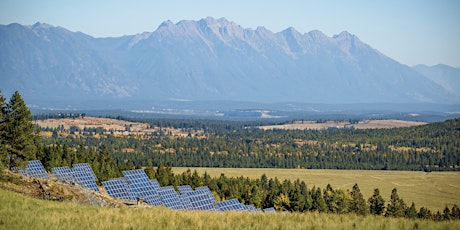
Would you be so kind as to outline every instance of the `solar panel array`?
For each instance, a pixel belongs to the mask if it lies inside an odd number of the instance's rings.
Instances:
[[[159,206],[164,205],[156,190],[154,186],[154,182],[151,181],[142,169],[138,169],[136,170],[124,171],[122,172],[125,178],[127,179],[132,196],[137,197],[135,198],[143,197],[145,202],[155,206]]]
[[[183,210],[184,208],[184,206],[181,201],[178,194],[175,190],[173,186],[168,186],[164,187],[161,187],[159,190],[159,194],[164,203],[165,207],[178,210]]]
[[[182,186],[177,186],[178,191],[179,189],[180,194],[184,194],[188,192],[193,192],[193,190],[191,186],[189,185],[180,185]]]
[[[220,202],[217,203],[217,208],[221,211],[241,211],[245,210],[245,209],[241,203],[236,199],[230,199],[232,200],[228,200]]]
[[[73,164],[73,169],[72,169],[75,180],[76,183],[87,189],[93,190],[97,192],[100,192],[98,187],[96,183],[97,179],[93,171],[88,163],[82,163],[80,164]]]
[[[103,185],[109,195],[115,198],[117,198],[125,200],[135,200],[135,199],[131,194],[129,187],[128,181],[124,178],[113,178],[108,181],[102,182]]]
[[[136,169],[138,170],[123,171],[124,178],[117,178],[104,182],[102,182],[109,195],[113,197],[128,200],[133,200],[140,197],[143,197],[146,203],[156,206],[165,206],[165,207],[177,210],[196,210],[219,211],[244,211],[261,212],[262,210],[257,208],[253,205],[246,205],[241,203],[236,199],[226,200],[228,201],[217,202],[209,188],[206,186],[197,187],[194,189],[189,185],[185,185],[177,186],[178,193],[173,186],[161,187],[156,179],[149,180],[143,169]]]
[[[70,183],[74,183],[75,181],[75,177],[74,177],[72,169],[71,170],[68,166],[64,166],[62,167],[58,167],[52,168],[52,172],[56,177],[58,181],[63,182]]]
[[[42,161],[36,160],[32,160],[34,161],[29,161],[28,164],[25,169],[22,173],[24,176],[24,174],[31,177],[46,179],[49,179],[49,176],[47,172],[41,162]]]
[[[156,179],[150,180],[142,168],[137,170],[123,171],[124,177],[111,179],[102,183],[109,195],[115,198],[126,200],[134,200],[137,198],[143,197],[146,203],[156,206],[164,206],[168,208],[179,210],[196,210],[219,211],[249,211],[258,212],[263,211],[252,205],[246,205],[241,203],[236,199],[219,202],[218,203],[207,186],[196,187],[194,191],[190,185],[185,185],[177,186],[179,193],[171,186],[161,187]],[[75,183],[79,184],[83,187],[97,192],[101,192],[96,184],[97,178],[88,163],[81,163],[79,164],[74,164],[72,169],[66,166],[52,168],[52,172],[60,182]],[[49,179],[48,174],[40,161],[29,161],[25,169],[19,169],[18,172],[26,176]],[[275,208],[265,208],[263,212],[275,212]]]
[[[205,190],[196,190],[192,192],[188,192],[182,195],[185,195],[185,199],[189,200],[192,206],[192,210],[204,210],[213,211],[217,209],[215,207],[216,201],[214,197],[211,198],[209,195],[213,196],[210,194]]]

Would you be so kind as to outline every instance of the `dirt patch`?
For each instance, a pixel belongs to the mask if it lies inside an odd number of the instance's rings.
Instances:
[[[4,175],[0,183],[0,188],[12,191],[36,198],[57,201],[69,201],[83,204],[87,204],[97,206],[107,206],[116,207],[123,203],[122,202],[107,195],[101,193],[97,193],[83,188],[77,185],[66,184],[51,180],[45,180],[27,177],[12,172],[8,170],[4,170]]]

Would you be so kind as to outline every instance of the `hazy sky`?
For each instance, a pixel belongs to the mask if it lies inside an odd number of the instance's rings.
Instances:
[[[134,34],[146,31],[154,31],[163,21],[170,20],[176,23],[182,19],[197,20],[210,16],[217,18],[224,17],[246,28],[255,28],[263,26],[274,32],[279,32],[291,26],[303,33],[317,29],[331,36],[345,30],[357,36],[363,41],[390,57],[404,64],[410,65],[421,64],[433,65],[441,63],[460,68],[460,0],[353,0],[321,1],[293,0],[289,1],[251,0],[228,0],[222,1],[200,0],[165,0],[161,1],[149,0],[136,1],[112,0],[84,0],[62,1],[40,0],[0,0],[0,24],[9,24],[15,22],[26,25],[31,25],[38,21],[66,28],[72,31],[79,31],[97,37],[109,37]]]

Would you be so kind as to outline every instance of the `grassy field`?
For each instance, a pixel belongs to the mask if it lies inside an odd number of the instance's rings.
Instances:
[[[364,217],[352,215],[343,215],[308,213],[258,213],[236,212],[211,212],[175,211],[161,207],[145,208],[136,208],[125,206],[117,208],[103,208],[68,202],[61,202],[35,199],[27,196],[0,189],[0,229],[133,229],[460,229],[460,221],[450,221],[436,222],[425,220],[419,220],[399,219],[369,216]]]
[[[310,188],[314,186],[318,187],[325,188],[328,183],[334,188],[350,189],[357,182],[366,200],[371,196],[375,188],[379,188],[381,194],[385,200],[389,200],[392,188],[397,188],[400,195],[409,206],[413,200],[418,210],[421,206],[429,208],[434,211],[438,210],[442,212],[446,204],[451,208],[453,204],[460,205],[460,172],[433,172],[429,173],[418,171],[379,171],[357,170],[317,170],[295,169],[288,169],[258,168],[254,169],[226,168],[189,168],[196,171],[201,175],[206,171],[213,177],[217,177],[222,173],[229,177],[239,177],[260,178],[264,173],[270,178],[276,177],[281,180],[288,179],[292,181],[298,179],[305,181]],[[188,168],[173,168],[174,173],[179,174],[188,169]]]

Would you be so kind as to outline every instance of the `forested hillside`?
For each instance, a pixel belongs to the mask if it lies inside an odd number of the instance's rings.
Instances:
[[[152,127],[159,127],[157,132],[140,135],[117,135],[101,129],[91,129],[79,130],[76,126],[67,131],[62,127],[51,129],[46,127],[42,132],[51,134],[44,140],[46,144],[42,151],[69,151],[73,153],[83,150],[98,151],[101,146],[106,146],[107,150],[119,164],[129,164],[145,166],[150,158],[155,166],[162,162],[172,166],[193,167],[243,167],[247,168],[262,167],[290,168],[327,169],[418,170],[433,171],[458,170],[460,166],[460,118],[446,121],[410,128],[355,130],[353,129],[303,130],[262,130],[257,128],[258,123],[254,122],[192,120],[144,120]],[[180,136],[170,132],[170,128],[176,128],[189,135]]]

